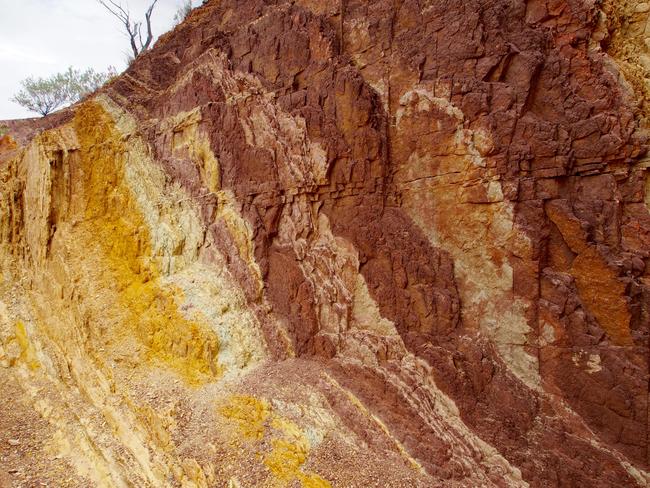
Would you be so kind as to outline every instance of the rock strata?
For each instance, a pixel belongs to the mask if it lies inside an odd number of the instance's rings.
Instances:
[[[118,78],[85,101],[45,119],[5,123],[10,133],[0,140],[0,374],[6,413],[0,416],[0,478],[22,486],[330,487],[481,486],[579,487],[649,486],[650,183],[647,154],[650,89],[650,7],[631,0],[450,0],[348,1],[214,0],[197,9]]]

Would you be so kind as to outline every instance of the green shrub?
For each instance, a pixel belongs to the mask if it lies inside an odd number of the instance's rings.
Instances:
[[[67,71],[55,74],[46,78],[36,78],[30,77],[21,81],[22,89],[10,99],[12,101],[31,111],[36,112],[44,116],[63,106],[77,101],[84,96],[96,90],[116,75],[115,69],[111,67],[104,73],[95,72],[92,68],[82,72],[71,67]]]

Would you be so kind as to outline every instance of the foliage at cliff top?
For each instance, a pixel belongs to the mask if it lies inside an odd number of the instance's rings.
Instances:
[[[176,13],[174,17],[174,25],[177,25],[184,21],[193,9],[192,0],[185,0],[178,8]]]
[[[117,74],[115,68],[109,67],[106,72],[97,72],[91,68],[82,71],[69,67],[65,72],[56,74],[43,78],[28,77],[21,82],[22,89],[13,96],[10,100],[29,110],[45,116],[61,107],[75,102],[103,85]]]

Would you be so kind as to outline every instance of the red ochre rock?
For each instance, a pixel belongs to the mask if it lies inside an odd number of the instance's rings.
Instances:
[[[577,487],[648,486],[648,443],[650,196],[647,151],[649,7],[628,0],[531,2],[484,0],[343,2],[224,0],[206,2],[115,80],[81,104],[44,119],[7,123],[14,139],[0,139],[0,258],[4,272],[0,296],[0,382],[19,386],[3,397],[12,410],[0,422],[21,449],[0,445],[1,471],[59,486],[294,486],[317,487],[492,486]]]

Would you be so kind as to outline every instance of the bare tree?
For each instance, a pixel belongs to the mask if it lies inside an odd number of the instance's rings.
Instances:
[[[129,38],[130,44],[133,54],[133,59],[137,58],[140,54],[149,48],[153,40],[153,35],[151,25],[151,17],[155,6],[158,0],[153,0],[145,13],[146,37],[143,42],[142,33],[143,22],[132,20],[128,5],[124,8],[121,3],[113,0],[97,0],[102,6],[110,12],[113,16],[117,18],[124,27]]]

